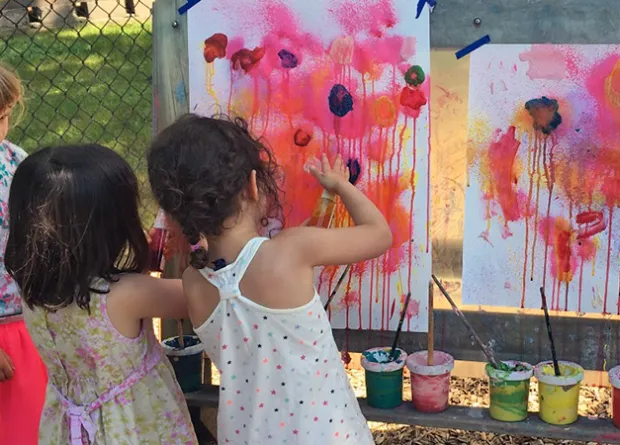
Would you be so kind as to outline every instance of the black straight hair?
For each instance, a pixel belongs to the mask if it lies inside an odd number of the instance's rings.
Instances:
[[[30,308],[39,307],[52,311],[76,303],[80,308],[89,310],[90,292],[103,290],[92,288],[93,280],[99,278],[113,282],[118,274],[145,271],[148,260],[148,244],[142,228],[138,210],[138,181],[132,169],[124,159],[111,149],[95,144],[45,148],[27,157],[17,168],[11,185],[9,201],[9,233],[4,260],[7,269],[18,284],[25,302]]]

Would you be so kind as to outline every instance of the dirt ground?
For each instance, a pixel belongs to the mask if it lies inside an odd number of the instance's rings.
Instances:
[[[464,444],[479,445],[598,445],[593,442],[587,442],[564,440],[556,440],[493,434],[487,433],[408,426],[375,422],[369,422],[377,445],[460,445]],[[488,384],[485,379],[452,377],[450,403],[456,405],[462,405],[476,407],[489,407],[489,395]],[[609,417],[611,393],[610,388],[600,388],[584,386],[581,391],[579,410],[579,415],[588,416]],[[366,397],[365,388],[364,371],[360,369],[348,369],[348,373],[357,397]],[[538,411],[538,402],[537,385],[531,385],[530,392],[530,411]],[[409,375],[405,372],[404,399],[411,400]],[[213,384],[219,384],[219,378],[217,370],[213,369]]]

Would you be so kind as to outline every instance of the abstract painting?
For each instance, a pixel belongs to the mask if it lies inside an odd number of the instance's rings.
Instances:
[[[403,329],[413,331],[425,331],[427,327],[427,298],[430,275],[429,198],[429,89],[430,81],[429,12],[425,9],[417,16],[415,1],[400,0],[204,0],[188,11],[190,90],[190,111],[205,115],[220,113],[244,117],[249,123],[252,132],[268,142],[283,170],[284,207],[280,227],[296,226],[309,218],[322,193],[321,187],[303,168],[308,162],[322,153],[341,154],[359,175],[356,185],[374,201],[389,221],[394,236],[392,248],[382,258],[351,266],[329,308],[332,325],[337,328],[395,330],[407,292],[413,293]],[[345,267],[329,267],[317,271],[316,286],[324,302],[335,289]],[[337,203],[332,227],[349,226],[352,222],[342,204]]]
[[[620,151],[620,46],[604,45],[489,45],[473,53],[471,59],[469,113],[469,131],[470,147],[464,242],[463,303],[528,308],[541,308],[540,287],[544,288],[549,307],[554,310],[584,313],[619,314],[620,232]]]

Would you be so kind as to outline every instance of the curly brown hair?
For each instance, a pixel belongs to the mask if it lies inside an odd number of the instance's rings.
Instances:
[[[149,178],[153,193],[162,209],[179,223],[188,242],[193,245],[198,244],[201,236],[219,236],[223,233],[225,221],[239,213],[242,200],[240,195],[248,184],[252,170],[256,171],[256,178],[259,191],[266,200],[266,210],[260,222],[266,227],[270,218],[281,219],[280,188],[280,169],[272,152],[266,143],[250,134],[247,122],[239,117],[232,119],[222,114],[211,117],[203,117],[193,114],[186,114],[159,134],[153,142],[147,154]],[[208,266],[207,249],[199,248],[191,253],[190,264],[198,270]]]

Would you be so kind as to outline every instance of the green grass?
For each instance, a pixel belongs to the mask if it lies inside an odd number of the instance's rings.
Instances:
[[[88,24],[56,30],[12,30],[10,35],[3,35],[0,44],[0,60],[16,69],[24,83],[26,95],[26,113],[21,121],[9,134],[9,139],[31,153],[40,148],[51,145],[95,142],[117,150],[134,168],[141,183],[147,186],[147,178],[144,151],[152,137],[152,91],[151,87],[152,59],[152,32],[150,20],[144,23],[132,20],[121,26],[111,22],[105,25]],[[143,185],[144,217],[152,216],[154,206]]]

